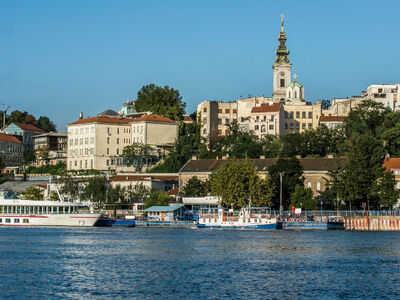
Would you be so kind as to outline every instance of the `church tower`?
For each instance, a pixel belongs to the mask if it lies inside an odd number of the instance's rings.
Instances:
[[[275,62],[272,67],[273,69],[273,102],[284,102],[286,98],[286,89],[291,81],[291,72],[292,66],[289,61],[289,57],[288,56],[290,52],[286,48],[286,35],[284,29],[284,17],[285,16],[281,15],[281,30],[279,36],[279,46],[276,52],[276,57]]]

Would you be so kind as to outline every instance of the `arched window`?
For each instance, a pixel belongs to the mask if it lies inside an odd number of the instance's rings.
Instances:
[[[207,134],[207,131],[205,127],[203,130],[203,134]]]
[[[289,98],[291,98],[291,92],[289,90],[288,96],[289,94]]]
[[[295,91],[295,98],[297,98],[297,91]]]

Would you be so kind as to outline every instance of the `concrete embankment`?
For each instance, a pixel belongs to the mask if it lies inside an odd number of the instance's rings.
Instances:
[[[345,216],[344,219],[345,226],[345,230],[366,231],[400,231],[400,216],[369,216],[371,217],[363,216],[351,216],[353,217]]]

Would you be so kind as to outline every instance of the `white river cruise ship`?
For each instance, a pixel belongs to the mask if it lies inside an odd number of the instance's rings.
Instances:
[[[42,201],[30,200],[8,199],[0,199],[0,226],[77,226],[90,227],[94,225],[101,215],[90,210],[88,206],[81,203],[77,203],[60,201]]]

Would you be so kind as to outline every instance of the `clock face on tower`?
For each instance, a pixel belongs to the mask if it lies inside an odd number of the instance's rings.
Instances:
[[[282,77],[286,76],[285,75],[285,73],[284,72],[280,72],[279,76],[280,75]]]

